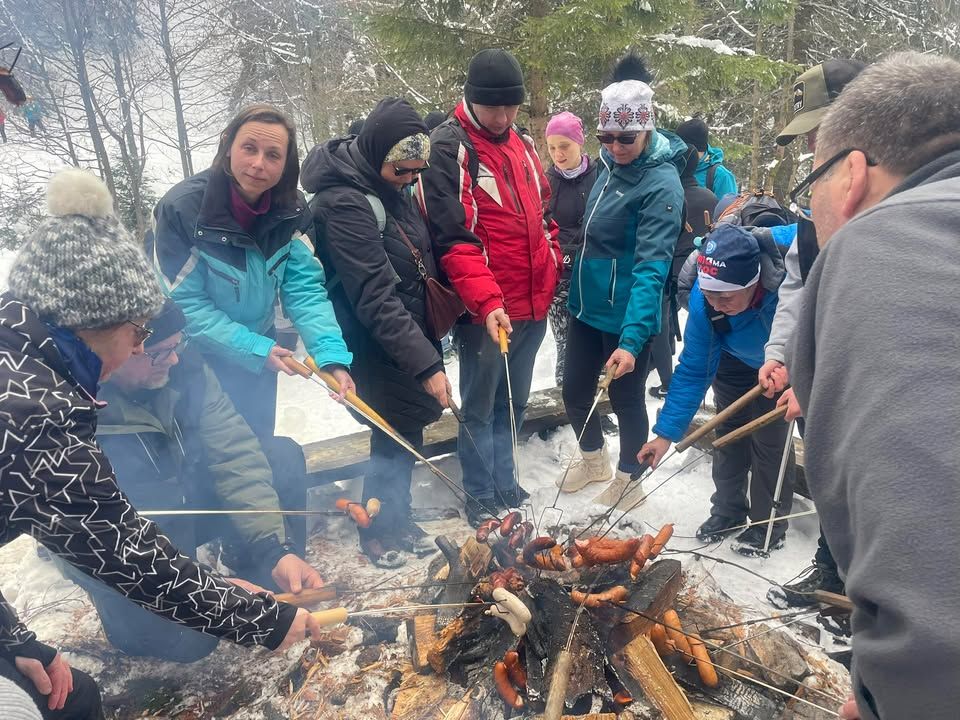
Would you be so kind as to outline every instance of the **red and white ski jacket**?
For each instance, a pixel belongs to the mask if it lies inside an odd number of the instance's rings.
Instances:
[[[479,125],[462,101],[453,115],[457,125],[449,121],[436,128],[431,136],[430,170],[423,174],[418,188],[422,207],[428,219],[437,257],[449,280],[478,324],[497,308],[504,308],[512,320],[539,320],[546,317],[563,263],[556,224],[548,215],[550,187],[534,148],[512,128],[504,139],[493,138]],[[472,145],[475,158],[471,163],[471,151],[466,140]],[[471,165],[477,170],[472,177]]]

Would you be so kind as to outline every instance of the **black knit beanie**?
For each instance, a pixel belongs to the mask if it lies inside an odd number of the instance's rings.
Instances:
[[[171,337],[178,332],[182,332],[186,324],[186,319],[183,313],[174,301],[168,298],[165,302],[162,309],[147,323],[147,328],[153,331],[144,343],[145,348],[159,343]]]
[[[428,130],[420,116],[405,99],[393,97],[387,97],[380,101],[364,121],[363,126],[355,141],[357,149],[375,171],[379,172],[389,151],[401,140],[407,137],[420,134],[429,135]]]
[[[699,152],[706,152],[708,148],[708,128],[705,122],[698,116],[680,124],[676,130],[676,134],[687,144],[696,147]]]
[[[464,91],[464,96],[468,103],[490,106],[510,106],[522,104],[525,98],[523,74],[519,64],[515,57],[507,51],[496,49],[485,49],[476,54],[470,61]]]

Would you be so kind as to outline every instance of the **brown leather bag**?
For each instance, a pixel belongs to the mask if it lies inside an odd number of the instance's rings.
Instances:
[[[458,319],[465,311],[465,305],[455,291],[445,286],[437,279],[429,275],[424,264],[422,254],[412,243],[398,222],[394,222],[402,240],[407,246],[415,260],[418,271],[425,284],[425,297],[426,317],[428,328],[436,340],[441,340],[450,330]]]

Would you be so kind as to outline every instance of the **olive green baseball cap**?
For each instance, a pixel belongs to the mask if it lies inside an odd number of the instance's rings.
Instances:
[[[847,59],[831,59],[809,69],[799,76],[793,85],[793,117],[789,124],[780,132],[776,139],[777,144],[784,146],[788,144],[797,136],[806,134],[817,128],[825,115],[829,106],[839,95],[843,88],[867,66],[863,62]]]

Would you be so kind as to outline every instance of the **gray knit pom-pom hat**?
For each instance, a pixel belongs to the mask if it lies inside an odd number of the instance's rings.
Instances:
[[[14,295],[49,323],[72,329],[98,329],[132,320],[148,318],[160,310],[164,302],[164,296],[143,249],[121,225],[114,212],[112,199],[105,184],[91,173],[74,168],[59,171],[49,182],[47,194],[48,216],[25,238],[9,272],[9,288]]]

